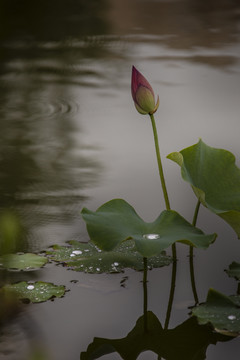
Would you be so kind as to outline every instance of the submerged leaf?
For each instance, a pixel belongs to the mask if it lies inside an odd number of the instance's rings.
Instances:
[[[137,270],[143,270],[143,257],[135,250],[134,243],[131,241],[126,242],[117,247],[112,251],[103,251],[99,249],[92,243],[82,243],[75,241],[71,241],[68,243],[72,246],[64,246],[54,245],[52,249],[47,251],[47,253],[52,260],[64,263],[66,265],[73,270],[91,273],[118,273],[122,271],[126,268],[131,268]],[[163,253],[148,259],[148,266],[152,268],[156,268],[169,265],[173,259]]]
[[[0,267],[2,267],[7,269],[28,270],[36,269],[40,268],[46,264],[48,260],[45,257],[34,254],[28,253],[24,253],[26,254],[7,254],[0,257]]]
[[[126,240],[131,239],[135,241],[137,251],[144,257],[150,257],[159,254],[170,246],[176,242],[181,242],[199,248],[205,249],[216,239],[216,234],[205,235],[201,230],[193,226],[176,212],[171,210],[164,210],[157,219],[151,223],[147,223],[142,220],[131,206],[125,201],[121,199],[114,199],[104,204],[95,212],[89,210],[85,208],[82,211],[82,216],[86,223],[88,232],[91,240],[100,248],[107,251],[114,249],[117,245]]]
[[[231,336],[238,336],[240,333],[240,313],[239,304],[240,296],[227,296],[218,292],[214,289],[210,289],[208,293],[207,299],[206,303],[200,305],[192,309],[192,314],[196,316],[200,324],[204,324],[211,323],[215,330],[221,333]]]
[[[200,139],[198,143],[179,152],[175,152],[168,155],[168,158],[176,162],[181,168],[181,172],[183,179],[191,184],[196,195],[202,203],[204,205],[213,212],[225,220],[235,231],[240,238],[240,169],[236,166],[234,155],[230,152],[222,149],[218,149],[208,146]]]
[[[62,297],[65,293],[65,286],[62,285],[58,286],[51,283],[43,282],[40,281],[36,282],[27,282],[23,281],[18,283],[6,285],[3,287],[4,291],[9,291],[15,293],[18,298],[22,300],[26,299],[33,303],[43,302],[53,298],[56,297]]]

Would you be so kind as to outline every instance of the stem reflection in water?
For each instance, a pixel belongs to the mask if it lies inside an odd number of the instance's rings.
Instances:
[[[148,270],[147,259],[145,256],[143,259],[144,264],[143,281],[143,294],[144,296],[143,301],[144,319],[144,332],[147,333],[148,331],[148,316],[147,312],[148,304],[147,284],[147,272]]]
[[[199,302],[198,296],[196,288],[195,280],[194,269],[193,256],[194,258],[193,251],[193,246],[190,246],[189,249],[189,257],[190,273],[191,283],[195,304],[196,306]],[[196,226],[197,219],[199,211],[200,205],[200,201],[199,199],[196,205],[192,223],[193,226]]]
[[[173,251],[173,261],[172,270],[171,285],[169,298],[168,305],[165,322],[164,327],[164,329],[168,329],[170,319],[172,308],[174,297],[175,288],[176,284],[177,263],[176,252],[176,246],[172,249]]]
[[[173,296],[168,299],[169,301],[165,324],[165,327],[163,328],[158,318],[152,311],[148,311],[147,275],[148,269],[148,262],[146,256],[143,259],[144,266],[143,277],[143,315],[138,318],[135,325],[125,337],[116,339],[95,337],[86,350],[80,353],[80,360],[91,360],[101,358],[106,355],[117,353],[122,360],[137,360],[140,354],[148,351],[157,355],[159,360],[164,359],[176,359],[193,360],[191,359],[201,360],[206,358],[206,352],[209,345],[212,344],[216,345],[218,341],[223,342],[232,340],[231,336],[226,336],[219,334],[208,325],[199,325],[195,316],[191,316],[182,323],[171,329],[167,329],[169,321],[172,305]],[[173,295],[174,291],[176,276],[176,262],[174,262],[174,270],[172,279],[171,294]]]

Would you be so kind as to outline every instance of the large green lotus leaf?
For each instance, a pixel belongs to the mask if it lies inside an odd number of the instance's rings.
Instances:
[[[208,146],[200,139],[198,143],[179,152],[175,152],[168,155],[167,157],[177,163],[181,168],[181,172],[183,179],[191,184],[196,195],[204,205],[216,214],[223,218],[235,231],[240,238],[240,170],[235,164],[235,158],[232,153],[223,149],[219,149]]]
[[[46,264],[48,260],[45,257],[30,253],[26,253],[24,254],[7,254],[0,257],[0,267],[6,268],[7,269],[28,270],[36,269],[40,268]]]
[[[230,276],[228,277],[233,277],[237,280],[240,281],[240,264],[236,262],[233,262],[233,263],[229,265],[229,269],[226,270],[226,273]]]
[[[216,239],[216,234],[206,235],[199,229],[193,226],[176,212],[171,210],[162,212],[158,218],[153,223],[147,223],[142,220],[131,206],[125,201],[121,199],[114,199],[104,204],[95,212],[89,210],[85,208],[82,211],[82,216],[86,223],[89,236],[92,241],[101,249],[108,251],[113,249],[124,240],[133,239],[135,242],[137,251],[144,257],[150,257],[159,254],[164,250],[176,242],[181,242],[199,248],[205,249]]]
[[[17,282],[19,283],[5,285],[3,288],[4,291],[10,292],[15,294],[19,299],[24,300],[28,300],[33,303],[44,302],[48,300],[57,297],[59,298],[65,295],[65,286],[61,285],[58,286],[51,283],[38,281],[33,283],[22,281],[24,282]]]
[[[218,292],[214,289],[210,289],[208,293],[207,299],[206,303],[200,305],[192,309],[192,313],[197,317],[199,323],[204,324],[211,323],[215,330],[224,334],[232,336],[238,336],[240,333],[240,311],[239,306],[240,296],[227,296]]]
[[[193,316],[175,328],[170,330],[164,330],[161,325],[158,319],[152,312],[148,311],[146,314],[148,326],[148,331],[144,333],[144,323],[145,317],[143,316],[138,319],[134,328],[129,332],[127,336],[121,339],[94,338],[93,342],[88,346],[87,351],[80,354],[80,360],[92,360],[101,358],[105,355],[113,353],[117,353],[125,360],[134,360],[138,359],[140,354],[148,350],[158,355],[158,359],[174,360],[178,359],[191,360],[205,360],[207,347],[211,344],[215,344],[219,341],[226,341],[230,339],[212,331],[211,327],[199,325]]]
[[[132,268],[136,270],[143,270],[143,258],[135,249],[134,241],[128,241],[119,245],[112,251],[107,252],[99,249],[92,243],[81,243],[77,241],[70,241],[68,246],[53,245],[52,250],[47,251],[48,256],[55,261],[63,263],[72,270],[90,273],[117,273],[121,272],[126,268]],[[163,253],[148,259],[148,266],[151,268],[156,268],[169,265],[172,261],[171,257],[167,256]]]

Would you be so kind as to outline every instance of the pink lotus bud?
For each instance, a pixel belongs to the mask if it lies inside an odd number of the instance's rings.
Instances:
[[[136,108],[139,113],[144,114],[149,114],[151,115],[156,112],[159,106],[159,95],[155,104],[155,96],[152,87],[142,74],[133,66],[132,69],[132,80],[131,87],[132,95],[134,102]]]

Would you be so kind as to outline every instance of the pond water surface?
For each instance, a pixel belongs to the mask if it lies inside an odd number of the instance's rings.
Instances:
[[[0,64],[0,119],[1,131],[0,154],[0,209],[13,209],[18,212],[27,231],[25,250],[39,253],[54,244],[64,245],[68,240],[88,241],[88,235],[80,213],[83,206],[95,211],[103,203],[114,198],[123,198],[131,204],[145,221],[153,221],[165,207],[160,187],[151,128],[148,117],[139,115],[134,108],[130,90],[132,64],[147,77],[160,99],[160,106],[156,118],[165,173],[172,207],[191,222],[196,202],[190,186],[182,180],[178,166],[165,158],[170,153],[194,144],[201,138],[210,146],[224,148],[234,153],[239,166],[240,142],[240,7],[238,1],[173,1],[115,0],[81,1],[42,1],[37,3],[26,0],[16,1],[0,1]],[[27,359],[30,344],[37,341],[46,353],[46,360],[78,359],[95,337],[117,339],[126,337],[143,313],[142,273],[130,270],[114,275],[94,275],[68,271],[64,267],[49,264],[39,271],[14,274],[17,280],[37,279],[65,285],[69,291],[63,298],[45,303],[26,305],[19,319],[4,330],[0,344],[0,358],[12,360]],[[240,245],[235,233],[227,224],[202,207],[197,225],[206,233],[218,232],[218,239],[207,251],[195,250],[195,277],[200,302],[205,301],[209,288],[213,288],[227,295],[236,294],[237,283],[223,272],[232,261],[239,261]],[[173,329],[189,318],[190,308],[194,303],[189,272],[188,247],[178,244],[177,279],[172,313],[169,328]],[[148,309],[164,324],[168,302],[171,278],[171,266],[150,271],[148,275]],[[236,339],[207,346],[206,360],[238,360],[240,352],[240,341]],[[151,360],[159,358],[151,351],[145,351],[137,359]],[[122,359],[118,353],[101,356],[102,359]],[[173,353],[165,359],[187,360]],[[204,359],[204,351],[196,359]]]

